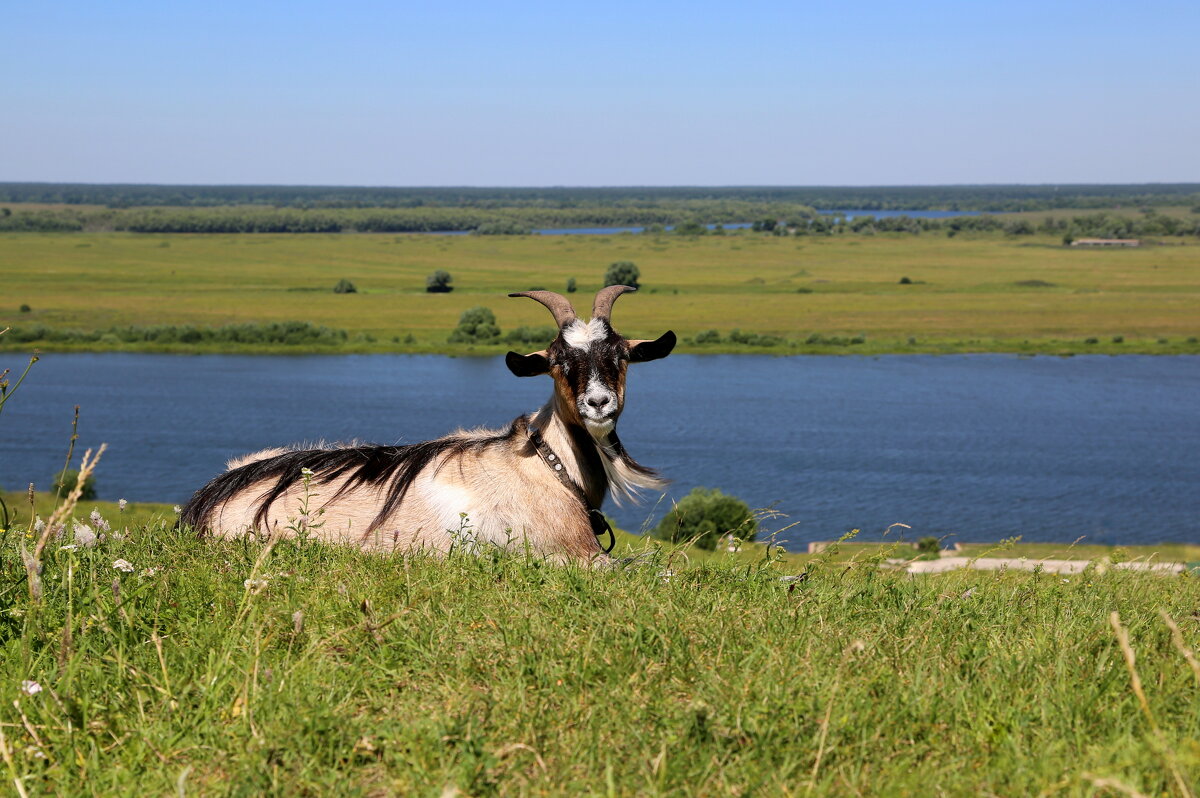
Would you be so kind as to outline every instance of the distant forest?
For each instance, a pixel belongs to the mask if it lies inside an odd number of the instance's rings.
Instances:
[[[126,208],[157,206],[183,207],[252,206],[309,209],[385,208],[404,209],[433,208],[482,209],[519,208],[562,209],[602,208],[659,209],[691,204],[780,205],[835,209],[984,211],[997,212],[1032,211],[1064,208],[1110,209],[1116,206],[1150,207],[1200,204],[1200,184],[901,186],[859,187],[735,187],[480,188],[474,187],[418,188],[294,186],[207,186],[106,184],[0,183],[0,203],[45,203]]]
[[[1200,208],[1200,184],[1084,186],[974,186],[850,188],[406,188],[88,185],[0,183],[0,232],[123,231],[141,233],[389,233],[452,231],[510,235],[546,228],[635,226],[657,231],[668,225],[687,235],[706,234],[705,225],[755,222],[756,231],[791,233],[980,231],[999,230],[1018,235],[1035,233],[1034,223],[986,217],[961,217],[954,221],[909,219],[840,221],[822,216],[814,209],[990,211],[1032,211],[1071,208],[1082,212],[1077,218],[1043,223],[1040,231],[1073,236],[1103,235],[1164,236],[1200,234],[1200,219],[1171,217],[1156,212],[1157,207],[1185,205]],[[1134,208],[1144,212],[1135,220],[1103,212],[1117,208]],[[43,209],[23,203],[57,205]]]

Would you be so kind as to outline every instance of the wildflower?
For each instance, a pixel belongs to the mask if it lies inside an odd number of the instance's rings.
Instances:
[[[59,551],[73,551],[78,550],[79,546],[75,544],[70,544],[59,547]]]
[[[40,536],[45,529],[46,525],[44,521],[40,518],[38,518],[34,525],[33,530],[34,534]]]
[[[111,528],[109,523],[101,516],[97,509],[94,508],[89,517],[91,524],[97,532],[102,533],[110,531]]]
[[[131,563],[124,559],[118,559],[113,562],[112,567],[117,570],[127,573],[133,572],[135,569]]]
[[[162,568],[156,567],[146,567],[141,573],[141,575],[147,577],[151,577],[157,574]]]
[[[967,599],[971,597],[975,594],[976,590],[973,586],[960,595],[960,599]]]
[[[126,508],[128,503],[124,498],[120,498],[118,502],[118,506],[119,512],[123,512]]]
[[[673,571],[668,569],[661,572],[657,575],[665,582],[670,582],[675,574]]]
[[[307,478],[311,478],[315,473],[309,468],[305,467],[301,469],[301,476]]]
[[[43,688],[39,683],[33,680],[23,680],[21,686],[21,690],[27,695],[32,696],[41,692]]]
[[[94,547],[97,542],[97,535],[90,526],[76,522],[73,529],[75,543],[84,548]]]
[[[182,510],[182,509],[179,505],[175,505],[173,508],[173,512],[177,515],[181,514]]]
[[[243,582],[245,589],[253,595],[259,594],[266,589],[269,583],[267,579],[247,579]]]

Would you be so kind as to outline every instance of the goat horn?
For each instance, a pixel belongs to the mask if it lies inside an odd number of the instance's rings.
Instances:
[[[509,293],[508,297],[528,297],[542,304],[549,309],[560,329],[576,319],[576,314],[569,301],[558,293],[542,290]]]
[[[592,317],[606,320],[610,318],[613,304],[619,295],[637,291],[634,287],[623,285],[613,285],[602,289],[594,298]]]

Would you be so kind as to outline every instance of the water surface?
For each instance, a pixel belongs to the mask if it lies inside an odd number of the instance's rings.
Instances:
[[[785,535],[793,543],[834,537],[853,527],[874,533],[897,521],[913,526],[910,536],[955,534],[960,541],[982,541],[1020,534],[1028,541],[1070,541],[1082,535],[1097,543],[1133,543],[1200,539],[1200,401],[1200,357],[1103,356],[1022,358],[1002,355],[848,357],[677,356],[632,367],[620,433],[632,456],[674,480],[669,497],[680,497],[696,485],[718,487],[758,507],[775,506],[798,525]],[[46,354],[0,417],[0,486],[48,485],[66,450],[73,405],[82,405],[79,448],[109,442],[97,482],[102,497],[181,503],[232,456],[278,444],[325,439],[407,443],[438,436],[459,426],[501,425],[547,400],[550,380],[513,378],[500,359],[405,355],[281,356],[183,356],[112,354]],[[639,508],[609,509],[621,524],[635,529],[663,514],[651,501]],[[15,353],[0,353],[0,368],[24,366]]]

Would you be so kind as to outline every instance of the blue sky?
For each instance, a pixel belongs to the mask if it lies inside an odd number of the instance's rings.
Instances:
[[[10,3],[0,28],[0,181],[401,185],[818,185],[1200,181],[1200,2],[825,3],[436,3],[184,2]]]

